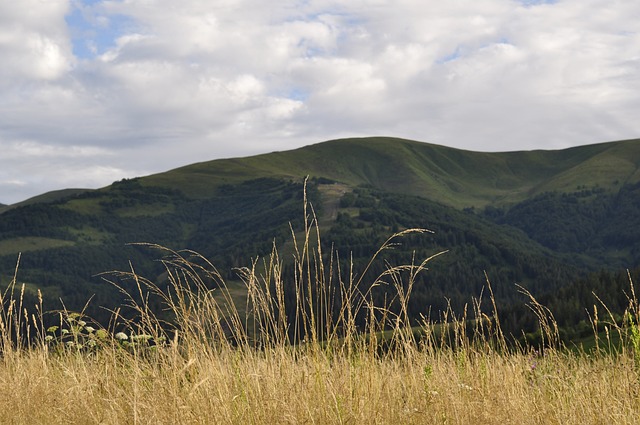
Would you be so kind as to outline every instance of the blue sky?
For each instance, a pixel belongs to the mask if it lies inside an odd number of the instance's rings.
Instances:
[[[69,30],[69,34],[72,45],[73,53],[78,59],[91,60],[111,49],[115,47],[117,39],[136,29],[136,22],[123,15],[103,16],[105,15],[95,14],[94,9],[100,5],[101,0],[85,0],[72,3],[70,11],[65,15],[65,20]]]
[[[51,190],[72,187],[100,187],[125,177],[145,175],[208,159],[235,157],[293,148],[340,137],[380,135],[395,136],[477,151],[550,149],[640,137],[640,85],[640,3],[621,0],[560,0],[556,1],[464,0],[446,2],[431,0],[270,1],[254,0],[59,0],[43,2],[39,0],[0,1],[0,158],[0,203],[12,203]]]

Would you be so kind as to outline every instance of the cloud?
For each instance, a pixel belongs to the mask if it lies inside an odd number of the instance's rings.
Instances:
[[[119,162],[113,153],[99,147],[70,145],[68,146],[50,145],[32,141],[19,141],[14,143],[0,144],[3,153],[0,162],[0,191],[11,200],[15,202],[47,191],[72,187],[100,187],[106,183],[126,177],[131,177],[133,167],[128,170],[115,167],[111,163]]]
[[[27,0],[19,2],[0,2],[0,56],[4,58],[2,67],[0,67],[0,88],[34,80],[53,80],[63,75],[72,68],[74,61],[65,27],[55,23],[63,19],[69,8],[68,1],[43,2],[31,0]]]
[[[518,1],[353,0],[348,2],[325,0],[222,0],[211,3],[198,0],[60,0],[54,1],[25,0],[0,4],[0,54],[4,59],[0,79],[0,201],[11,202],[55,188],[105,185],[120,178],[156,172],[202,160],[287,149],[342,136],[391,135],[475,150],[551,149],[639,136],[640,36],[637,30],[640,3],[598,0]],[[19,180],[23,185],[1,183]]]

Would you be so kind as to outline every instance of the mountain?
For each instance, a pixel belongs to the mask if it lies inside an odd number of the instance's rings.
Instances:
[[[636,140],[597,144],[555,151],[541,151],[494,153],[480,153],[406,140],[386,138],[363,138],[331,141],[284,152],[277,152],[245,158],[205,162],[188,166],[146,178],[147,184],[175,188],[192,197],[212,196],[218,184],[233,183],[256,177],[297,178],[307,175],[327,178],[352,186],[367,184],[384,191],[421,196],[457,208],[511,204],[548,191],[573,192],[578,187],[603,187],[613,191],[619,184],[639,182],[638,161],[640,157],[640,143]]]
[[[640,140],[612,142],[560,150],[495,153],[474,152],[402,139],[376,137],[327,141],[298,149],[249,157],[208,161],[149,176],[119,181],[103,189],[56,191],[0,210],[0,285],[10,281],[20,251],[19,279],[27,283],[27,296],[34,297],[38,288],[48,300],[63,299],[68,309],[80,310],[91,296],[90,314],[107,317],[100,305],[112,308],[122,302],[122,295],[95,275],[108,270],[128,270],[132,264],[139,273],[154,279],[162,277],[162,265],[152,260],[161,254],[129,242],[153,242],[175,249],[190,248],[211,259],[226,279],[237,280],[234,268],[249,265],[252,258],[270,253],[274,242],[283,251],[290,249],[291,229],[303,230],[303,180],[308,175],[307,196],[318,214],[326,253],[333,247],[344,259],[353,258],[355,272],[361,270],[378,247],[395,231],[416,227],[431,229],[433,234],[409,237],[372,267],[369,273],[382,273],[386,261],[395,264],[411,261],[414,252],[421,259],[446,249],[448,253],[433,261],[414,289],[409,312],[415,316],[452,307],[459,311],[485,286],[485,271],[490,278],[497,301],[512,317],[513,327],[522,321],[517,307],[523,300],[513,283],[519,283],[542,297],[562,291],[571,294],[571,288],[586,281],[591,291],[612,287],[607,276],[640,266]],[[568,306],[561,307],[575,316],[584,311],[584,306]],[[591,280],[589,272],[602,273],[603,279]]]

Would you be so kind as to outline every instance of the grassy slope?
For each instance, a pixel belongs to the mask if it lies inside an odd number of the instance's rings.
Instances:
[[[383,190],[422,196],[458,208],[512,203],[546,191],[574,191],[577,186],[595,187],[610,187],[615,183],[634,183],[640,180],[640,139],[590,145],[554,151],[528,151],[489,153],[468,151],[409,140],[385,137],[372,137],[334,140],[283,152],[276,152],[242,158],[222,159],[198,163],[142,178],[143,185],[176,188],[195,199],[213,196],[217,187],[223,184],[234,184],[261,177],[279,177],[287,179],[299,179],[306,175],[329,178],[353,186],[367,184]],[[88,189],[65,189],[46,193],[13,205],[0,205],[0,213],[8,209],[31,204],[52,202],[88,191]],[[94,205],[79,206],[80,203],[95,204],[91,201],[82,201],[73,206],[91,210]]]
[[[368,184],[383,190],[422,196],[458,208],[473,206],[480,207],[490,204],[497,205],[516,202],[545,191],[575,191],[577,186],[592,186],[612,187],[614,183],[635,182],[640,180],[640,141],[636,140],[591,145],[555,151],[528,151],[500,153],[484,153],[467,151],[407,140],[380,137],[374,138],[335,140],[284,152],[277,152],[245,158],[218,160],[200,163],[144,178],[144,184],[178,188],[191,197],[206,197],[211,195],[217,186],[266,176],[298,179],[306,175],[329,178],[350,185]]]
[[[12,208],[24,206],[32,204],[41,203],[45,203],[54,202],[64,198],[80,194],[92,190],[90,189],[64,189],[60,190],[57,190],[44,193],[15,204],[10,205],[6,205],[0,204],[0,213]]]
[[[66,240],[42,237],[17,237],[12,239],[0,241],[0,255],[15,254],[21,252],[27,252],[36,250],[49,249],[74,245],[74,242]]]

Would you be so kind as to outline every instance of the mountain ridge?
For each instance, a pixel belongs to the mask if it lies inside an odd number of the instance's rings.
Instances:
[[[37,203],[47,203],[54,202],[58,200],[77,195],[95,189],[77,188],[69,188],[67,189],[63,189],[55,190],[43,193],[13,204],[0,204],[0,214],[9,209]]]
[[[211,194],[202,188],[202,180],[208,180],[209,188],[214,189],[216,184],[232,183],[258,177],[298,178],[305,175],[328,178],[351,185],[369,184],[380,189],[425,197],[459,208],[478,207],[514,202],[550,190],[572,191],[578,186],[593,186],[612,187],[615,181],[628,183],[640,181],[640,144],[638,139],[589,145],[558,150],[542,150],[489,153],[468,151],[404,139],[390,138],[361,138],[357,139],[337,139],[292,150],[258,155],[250,157],[216,160],[198,163],[145,177],[144,184],[165,186],[184,191],[187,195],[196,197]]]
[[[611,187],[616,180],[619,184],[640,182],[640,139],[633,139],[592,144],[554,150],[518,150],[502,152],[487,152],[467,150],[394,137],[363,137],[330,140],[293,149],[242,157],[216,159],[190,164],[163,172],[137,177],[146,186],[171,187],[194,197],[210,196],[220,184],[231,184],[262,177],[297,179],[306,175],[326,178],[352,185],[368,184],[381,189],[425,197],[459,208],[474,207],[510,203],[547,191],[574,191],[577,186],[596,186]],[[50,202],[97,189],[62,189],[44,193],[15,204],[6,205],[0,204],[0,213],[10,208],[41,202]],[[358,166],[358,162],[365,162],[366,166]]]

